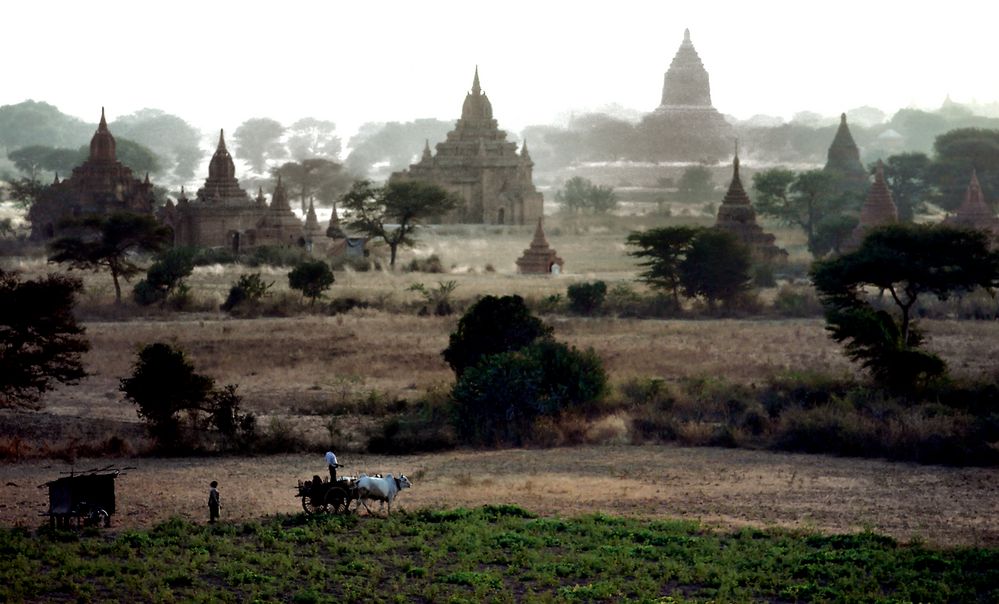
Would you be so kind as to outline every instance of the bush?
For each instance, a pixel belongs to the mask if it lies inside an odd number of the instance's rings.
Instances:
[[[241,274],[236,283],[232,285],[226,300],[221,306],[221,310],[229,312],[238,306],[246,303],[253,304],[258,302],[265,295],[267,291],[274,283],[265,283],[262,278],[261,273],[254,273],[250,274]]]
[[[175,291],[179,291],[182,298],[189,298],[189,289],[184,286],[183,280],[193,272],[195,251],[190,248],[173,248],[163,253],[158,260],[151,265],[147,272],[146,278],[137,283],[133,290],[133,298],[139,305],[150,305],[156,303],[164,304]],[[186,302],[182,301],[181,308]]]
[[[564,344],[547,340],[541,340],[520,350],[488,355],[478,364],[468,368],[461,374],[452,392],[458,434],[465,441],[481,444],[507,443],[521,445],[531,433],[535,420],[542,416],[551,416],[596,400],[606,391],[607,378],[598,356],[591,350],[581,352]]]
[[[774,310],[780,317],[799,318],[822,316],[823,309],[814,288],[809,285],[801,286],[794,286],[786,283],[778,289],[773,305]]]
[[[575,313],[585,315],[592,315],[597,313],[601,309],[607,294],[607,287],[605,282],[601,281],[597,281],[592,283],[582,283],[569,285],[567,289],[567,294],[570,310]]]
[[[247,265],[253,267],[266,266],[285,267],[298,265],[313,260],[305,248],[297,247],[272,246],[261,246],[253,249],[246,261]]]
[[[420,259],[416,258],[412,259],[406,267],[405,270],[412,272],[437,273],[444,273],[448,272],[444,266],[441,259],[438,255],[434,254],[428,257]]]
[[[303,296],[309,298],[313,307],[317,298],[321,297],[324,291],[330,288],[335,283],[335,278],[329,264],[321,260],[310,260],[299,264],[288,274],[289,288],[301,291]]]
[[[486,296],[470,307],[459,322],[457,330],[450,335],[448,347],[442,353],[443,358],[451,367],[459,378],[466,369],[476,365],[484,356],[518,350],[539,339],[549,338],[552,332],[551,328],[532,315],[521,297],[515,295],[499,297]]]

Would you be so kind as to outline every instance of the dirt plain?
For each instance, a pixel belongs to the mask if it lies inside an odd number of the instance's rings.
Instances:
[[[952,468],[880,461],[740,450],[662,446],[593,446],[544,450],[514,450],[386,457],[359,454],[343,458],[345,474],[384,472],[404,473],[412,478],[414,487],[400,494],[396,509],[469,507],[505,503],[516,504],[541,515],[570,516],[597,512],[647,518],[679,518],[699,521],[710,527],[728,530],[746,526],[790,528],[828,533],[872,530],[905,541],[915,540],[934,545],[999,546],[999,469]],[[134,466],[117,479],[118,510],[112,530],[145,528],[172,517],[204,521],[209,480],[219,480],[225,521],[237,521],[301,511],[295,488],[297,480],[326,472],[321,454],[309,455],[121,460],[119,466]],[[70,468],[64,463],[49,459],[0,465],[0,523],[6,526],[39,527],[47,504],[46,490],[37,485]],[[108,460],[77,460],[77,471],[108,465]]]

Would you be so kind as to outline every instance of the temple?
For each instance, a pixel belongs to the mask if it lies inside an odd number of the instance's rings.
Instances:
[[[775,245],[775,236],[766,232],[756,223],[756,214],[750,199],[741,182],[739,171],[739,159],[737,151],[733,161],[733,176],[728,190],[718,210],[715,228],[729,232],[736,236],[750,251],[754,261],[765,263],[781,262],[787,260],[787,252]]]
[[[154,196],[147,174],[144,181],[134,177],[131,169],[117,160],[115,139],[108,128],[103,108],[102,115],[97,129],[91,140],[89,157],[84,163],[74,169],[70,177],[60,181],[57,175],[54,181],[31,206],[28,216],[32,226],[31,239],[43,240],[52,238],[59,234],[60,223],[68,219],[125,212],[153,215]]]
[[[643,118],[640,127],[646,137],[650,159],[662,161],[712,161],[720,159],[726,155],[729,142],[734,136],[732,127],[712,105],[708,73],[691,41],[689,29],[684,31],[684,39],[665,74],[661,102],[657,109]]]
[[[538,217],[537,224],[532,241],[529,248],[524,250],[523,255],[516,260],[518,272],[526,274],[540,274],[561,273],[564,267],[564,260],[558,256],[556,251],[549,246],[543,229],[542,218]]]
[[[498,128],[489,99],[481,89],[477,67],[471,91],[467,94],[463,104],[461,117],[444,141],[436,144],[436,153],[432,153],[428,141],[425,146],[421,159],[406,170],[392,175],[392,180],[411,180],[432,183],[458,195],[465,202],[447,215],[437,218],[443,223],[506,224],[525,225],[537,219],[543,214],[543,197],[533,184],[533,164],[525,142],[518,154],[516,143],[506,141],[506,132]]]
[[[240,186],[235,174],[235,165],[224,141],[224,133],[220,132],[218,147],[210,162],[208,179],[198,191],[194,200],[188,200],[182,191],[177,203],[170,202],[158,213],[161,221],[173,228],[175,245],[199,247],[228,247],[237,253],[244,249],[262,246],[286,246],[307,245],[302,222],[291,210],[285,190],[279,178],[268,207],[261,189],[254,200]]]
[[[866,191],[870,183],[868,174],[860,160],[860,153],[847,124],[846,114],[842,113],[839,127],[827,153],[827,162],[823,170],[835,178],[834,187],[837,194],[847,192],[862,194]]]
[[[987,205],[975,170],[973,170],[965,198],[954,215],[948,217],[944,222],[949,225],[985,231],[990,234],[994,244],[999,244],[999,219]]]
[[[867,233],[873,228],[898,223],[898,213],[890,191],[885,181],[882,161],[878,160],[874,182],[871,186],[861,210],[858,224],[842,247],[843,253],[849,253],[858,249]]]

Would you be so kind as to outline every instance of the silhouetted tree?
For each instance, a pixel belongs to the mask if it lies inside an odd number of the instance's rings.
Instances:
[[[17,149],[33,145],[40,145],[54,147],[74,147],[91,137],[97,124],[87,124],[81,120],[63,113],[50,104],[28,100],[17,104],[0,106],[0,146],[9,149]]]
[[[324,205],[331,205],[350,188],[352,179],[343,169],[341,165],[328,159],[317,158],[303,160],[299,162],[287,162],[277,168],[272,168],[271,173],[273,177],[281,176],[283,184],[287,185],[293,194],[300,199],[302,211],[307,211],[309,197],[313,197]]]
[[[389,171],[405,169],[414,159],[418,158],[427,141],[433,146],[435,142],[444,140],[447,134],[454,126],[453,122],[434,119],[420,119],[410,122],[366,123],[361,126],[358,132],[350,141],[351,154],[346,158],[345,165],[349,172],[366,177],[376,164],[386,163]]]
[[[173,248],[164,252],[148,269],[146,278],[138,282],[133,290],[135,302],[144,305],[166,302],[175,291],[187,291],[183,280],[193,272],[195,251],[191,248]]]
[[[288,276],[290,288],[301,291],[304,297],[309,298],[313,307],[317,298],[321,297],[324,291],[330,288],[336,280],[329,264],[322,260],[314,260],[300,263],[294,267]]]
[[[730,306],[749,288],[751,277],[749,271],[751,263],[749,250],[731,233],[717,229],[702,229],[695,235],[679,265],[680,280],[685,293],[689,297],[703,297],[712,309],[718,301]]]
[[[375,187],[369,180],[355,182],[350,191],[342,199],[343,208],[349,213],[345,221],[347,227],[373,237],[381,238],[390,248],[390,266],[394,267],[399,246],[410,246],[415,243],[412,234],[419,223],[434,218],[440,218],[460,203],[453,195],[436,185],[415,181],[391,181],[383,187]]]
[[[836,196],[833,192],[834,177],[823,170],[814,170],[798,173],[781,168],[773,168],[753,175],[753,187],[755,191],[755,207],[760,214],[773,217],[786,224],[799,227],[806,233],[808,250],[815,256],[828,252],[827,242],[819,240],[817,229],[820,223],[829,217],[854,210],[855,199],[844,196]]]
[[[916,212],[922,211],[925,202],[934,197],[934,188],[932,184],[930,171],[931,163],[929,158],[923,153],[903,153],[888,157],[884,162],[884,176],[898,211],[898,217],[901,222],[912,222]],[[877,166],[872,164],[869,168],[870,173],[874,174]]]
[[[108,126],[116,137],[122,137],[147,147],[157,156],[160,162],[160,170],[150,170],[151,174],[172,172],[174,178],[182,182],[193,178],[206,152],[200,147],[201,132],[181,118],[158,109],[146,108],[125,116],[119,117]],[[124,162],[140,173],[146,171]]]
[[[235,131],[233,137],[236,143],[236,157],[245,161],[256,174],[265,174],[268,160],[278,159],[286,156],[286,150],[280,141],[285,129],[278,121],[268,118],[252,118],[242,123]]]
[[[0,270],[0,380],[0,407],[27,405],[34,403],[57,382],[71,384],[86,376],[80,356],[89,349],[89,344],[83,335],[85,330],[77,324],[73,314],[76,296],[83,288],[79,280],[57,275],[49,275],[41,279],[22,281],[17,273]]]
[[[540,339],[549,339],[553,329],[531,314],[521,297],[516,295],[498,297],[489,295],[484,297],[469,308],[460,320],[456,330],[450,335],[448,347],[442,352],[442,356],[459,378],[467,368],[477,365],[486,356],[520,349]]]
[[[641,232],[632,232],[627,239],[627,244],[639,248],[628,255],[644,259],[639,265],[646,269],[640,273],[639,278],[653,287],[664,289],[672,293],[674,302],[678,303],[681,283],[679,267],[699,229],[698,227],[675,226],[677,227],[663,227]]]
[[[972,170],[976,170],[985,200],[991,204],[999,194],[999,129],[963,128],[947,132],[937,137],[934,146],[935,156],[929,172],[933,183],[940,191],[939,204],[946,209],[953,210],[960,205],[964,198]]]
[[[157,252],[165,248],[171,237],[169,229],[160,225],[152,216],[127,213],[121,213],[103,217],[88,217],[74,225],[86,234],[79,236],[62,237],[51,244],[49,262],[68,263],[71,269],[108,270],[113,278],[117,304],[121,303],[120,278],[128,279],[140,271],[132,256],[137,252]]]
[[[928,294],[944,300],[951,294],[980,287],[992,289],[999,286],[999,252],[989,250],[988,235],[982,232],[935,225],[893,225],[874,230],[867,235],[858,250],[834,259],[817,262],[810,272],[825,309],[827,328],[837,342],[846,342],[847,355],[867,368],[877,381],[893,389],[906,390],[925,380],[942,375],[947,367],[941,358],[920,349],[923,338],[912,317],[913,309],[921,295]],[[878,310],[870,303],[864,291],[869,286],[888,293],[896,309],[895,316],[884,310]]]

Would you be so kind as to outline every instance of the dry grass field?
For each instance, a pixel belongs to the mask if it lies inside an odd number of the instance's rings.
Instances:
[[[868,529],[906,541],[916,539],[932,544],[999,546],[999,471],[992,469],[962,469],[820,456],[704,448],[611,446],[536,450],[514,450],[386,457],[367,455],[341,456],[348,472],[403,472],[413,479],[414,488],[402,492],[396,506],[406,510],[511,503],[543,515],[569,516],[595,512],[649,518],[680,517],[727,529],[749,525],[792,527],[810,531],[851,532]],[[326,472],[321,450],[312,455],[181,459],[135,459],[125,462],[136,467],[117,479],[119,513],[114,520],[117,529],[149,526],[173,516],[202,521],[206,518],[205,499],[209,480],[219,480],[224,520],[245,520],[273,514],[301,511],[294,489],[297,480]],[[67,468],[64,464],[45,460],[0,466],[0,524],[36,527],[47,504],[45,491],[35,486]],[[80,460],[78,470],[107,462]]]
[[[331,317],[321,312],[251,319],[236,319],[216,310],[239,273],[258,272],[275,284],[271,296],[289,296],[285,268],[199,267],[189,281],[198,312],[113,309],[108,275],[83,273],[85,288],[81,308],[92,349],[83,359],[90,376],[76,386],[61,386],[44,397],[40,411],[0,414],[0,437],[7,427],[24,436],[23,446],[65,452],[65,443],[100,441],[119,434],[129,442],[143,439],[134,407],[121,399],[117,381],[129,373],[139,347],[159,340],[183,348],[199,371],[222,383],[238,383],[245,409],[256,413],[263,424],[285,422],[323,449],[328,414],[337,404],[371,395],[383,400],[414,399],[448,388],[454,377],[439,355],[459,319],[416,316],[418,294],[408,290],[410,284],[454,280],[459,306],[485,294],[519,294],[534,301],[565,292],[570,283],[600,279],[642,291],[622,240],[635,221],[605,227],[551,221],[548,240],[566,260],[569,273],[555,277],[518,277],[512,263],[531,239],[529,227],[424,232],[421,247],[403,254],[400,263],[437,253],[451,272],[443,274],[338,271],[331,297],[377,301],[377,309],[358,309]],[[940,544],[999,545],[999,470],[963,469],[753,451],[661,446],[591,446],[566,449],[452,453],[390,457],[350,454],[348,471],[401,471],[414,476],[416,487],[400,498],[405,508],[515,503],[542,514],[560,515],[590,512],[699,519],[716,526],[775,525],[827,531],[875,530],[903,539],[921,539]],[[834,376],[857,375],[857,370],[827,336],[820,319],[651,320],[546,316],[558,339],[580,347],[592,347],[603,360],[613,383],[656,376],[669,383],[688,378],[721,379],[751,387],[783,374],[817,372]],[[119,527],[147,526],[172,515],[200,519],[208,480],[220,479],[229,520],[297,511],[294,483],[322,471],[321,449],[311,456],[215,457],[181,459],[129,458],[120,463],[137,466],[119,481]],[[998,374],[999,322],[934,320],[923,322],[929,349],[943,355],[955,376],[979,378]],[[67,468],[63,460],[31,459],[0,465],[0,523],[34,526],[45,507],[44,492],[35,486]],[[38,259],[4,259],[4,266],[33,275],[55,269]],[[800,237],[780,230],[782,244],[800,247]],[[78,470],[107,462],[80,460]]]

